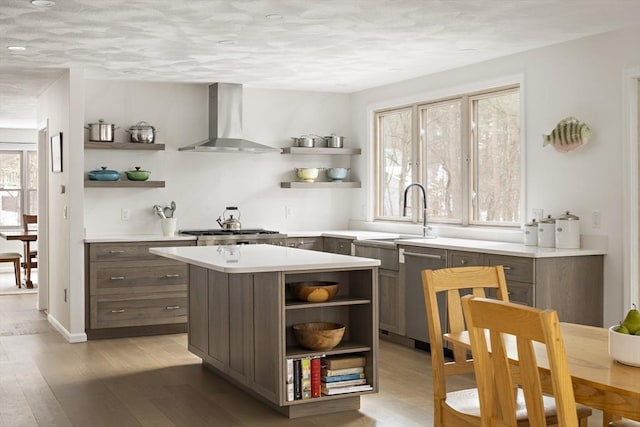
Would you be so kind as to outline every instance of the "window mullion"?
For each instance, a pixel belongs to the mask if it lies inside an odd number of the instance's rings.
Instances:
[[[470,109],[470,102],[468,96],[462,96],[461,127],[462,161],[462,176],[468,177],[462,181],[462,225],[469,225],[470,221],[472,217],[471,213],[473,193],[472,178],[472,140],[473,136],[472,123],[472,119]]]

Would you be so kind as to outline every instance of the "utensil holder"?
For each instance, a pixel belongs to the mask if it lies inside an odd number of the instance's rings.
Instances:
[[[162,231],[164,236],[174,236],[176,231],[177,222],[177,218],[163,218],[165,219],[161,219],[161,223]]]

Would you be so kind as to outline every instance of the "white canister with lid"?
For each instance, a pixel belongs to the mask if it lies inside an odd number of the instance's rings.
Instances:
[[[524,224],[524,246],[538,246],[538,224],[534,218],[531,223]]]
[[[556,230],[555,235],[557,248],[572,249],[576,249],[580,248],[580,221],[579,217],[572,215],[568,210],[566,213],[556,219]]]
[[[549,215],[544,219],[538,222],[538,247],[555,248],[555,219]]]

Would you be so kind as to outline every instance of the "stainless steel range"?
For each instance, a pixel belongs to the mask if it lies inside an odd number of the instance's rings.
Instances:
[[[197,237],[197,246],[218,245],[249,244],[260,244],[258,243],[268,244],[283,245],[287,235],[276,231],[261,229],[245,229],[233,230],[212,229],[208,230],[181,230],[180,233]]]

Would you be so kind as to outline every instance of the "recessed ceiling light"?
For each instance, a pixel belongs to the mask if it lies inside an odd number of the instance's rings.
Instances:
[[[278,14],[269,14],[265,16],[266,19],[271,20],[278,20],[283,18],[283,16]]]
[[[8,46],[7,49],[11,51],[25,51],[26,49],[26,47],[22,46]]]
[[[31,0],[31,4],[38,7],[50,7],[55,5],[56,3],[55,1],[51,0]]]
[[[232,45],[236,43],[234,40],[231,40],[227,39],[225,40],[221,40],[217,42],[218,44],[225,45]]]

